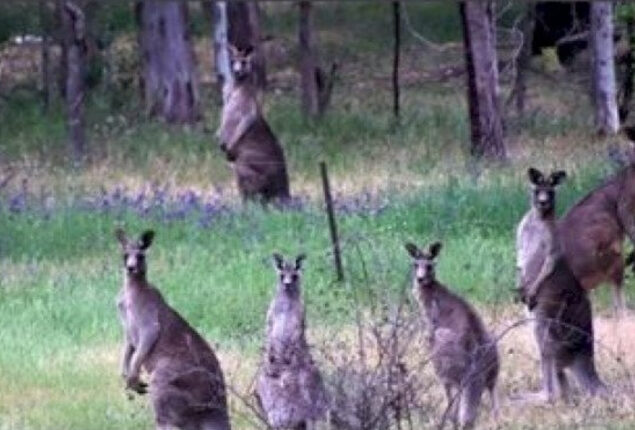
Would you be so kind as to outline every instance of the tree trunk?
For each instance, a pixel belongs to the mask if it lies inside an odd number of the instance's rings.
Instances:
[[[398,120],[400,115],[400,99],[399,76],[400,48],[401,35],[400,26],[400,1],[393,1],[392,8],[393,8],[394,42],[393,71],[392,70],[393,93],[393,112],[396,119]]]
[[[609,1],[596,1],[591,3],[591,34],[592,62],[593,74],[592,78],[593,100],[595,116],[595,123],[598,133],[602,135],[615,134],[619,128],[619,119],[617,105],[614,60],[613,26],[612,5]]]
[[[317,55],[314,50],[314,43],[312,39],[311,10],[312,5],[310,1],[306,0],[299,1],[299,40],[300,62],[301,84],[301,102],[303,115],[307,118],[319,118],[324,112],[329,104],[335,77],[337,65],[333,64],[328,76],[318,65]]]
[[[460,3],[460,12],[462,21],[467,81],[467,90],[471,131],[471,151],[474,156],[502,160],[506,158],[506,150],[504,146],[502,124],[499,106],[499,96],[497,58],[495,46],[495,28],[492,2],[483,1],[468,1]]]
[[[65,41],[64,18],[64,8],[65,0],[55,0],[55,17],[57,25],[57,31],[55,31],[56,38],[60,48],[59,66],[57,80],[58,91],[61,98],[65,98],[66,90],[67,64],[67,47]]]
[[[62,27],[66,57],[65,97],[66,103],[68,129],[73,159],[76,164],[80,164],[85,154],[84,115],[84,104],[85,94],[84,75],[86,56],[85,31],[85,17],[83,12],[74,2],[66,1],[63,6],[62,13]]]
[[[51,92],[50,88],[51,84],[50,67],[50,33],[51,29],[50,20],[50,13],[48,9],[46,0],[40,0],[39,3],[40,23],[42,35],[41,50],[42,74],[42,103],[44,112],[48,112],[51,101]]]
[[[194,53],[191,45],[188,29],[188,12],[187,3],[179,1],[145,0],[137,4],[136,16],[140,23],[140,44],[143,62],[143,78],[142,83],[146,108],[150,115],[160,117],[168,123],[193,123],[200,119],[198,101],[198,80],[196,74]]]
[[[516,60],[516,77],[514,87],[515,102],[517,114],[520,116],[524,115],[525,111],[527,86],[526,77],[532,54],[532,41],[534,30],[536,4],[530,2],[526,6],[525,14],[522,19],[521,29],[523,37],[523,44]]]
[[[299,5],[300,10],[299,25],[299,41],[300,61],[301,83],[301,98],[302,110],[305,117],[316,117],[319,115],[317,83],[315,77],[315,61],[311,38],[312,34],[311,25],[311,3],[308,1],[301,1]]]
[[[622,86],[621,98],[619,106],[619,120],[623,123],[628,117],[633,94],[634,86],[635,60],[635,16],[629,15],[626,19],[626,35],[628,46],[624,61],[625,65],[624,78]]]
[[[227,1],[209,1],[204,4],[205,11],[206,10],[212,24],[213,33],[212,33],[214,57],[214,64],[216,75],[217,87],[219,94],[222,94],[222,89],[225,83],[232,83],[232,76],[230,66],[229,53],[227,47],[229,42],[228,38],[229,26],[227,7]]]
[[[249,1],[234,1],[226,2],[227,19],[228,23],[227,32],[227,38],[230,44],[240,49],[251,47],[253,51],[254,84],[260,89],[264,88],[266,84],[266,76],[265,61],[261,43],[260,14],[260,10],[257,2]]]

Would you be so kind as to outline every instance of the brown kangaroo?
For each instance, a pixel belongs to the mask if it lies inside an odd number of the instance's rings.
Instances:
[[[150,376],[149,391],[154,410],[156,428],[162,430],[174,427],[190,430],[230,430],[224,377],[216,356],[205,340],[173,309],[166,303],[160,292],[145,279],[147,269],[145,255],[154,237],[154,231],[145,231],[137,242],[129,240],[122,229],[117,229],[116,236],[122,247],[125,276],[123,287],[118,296],[117,305],[124,332],[125,341],[121,365],[121,371],[127,387],[141,394],[146,393],[148,385],[139,379],[142,366]]]
[[[275,429],[282,428],[306,429],[310,425],[324,418],[327,408],[327,399],[321,375],[311,356],[305,335],[305,313],[300,290],[301,268],[304,255],[298,256],[294,263],[286,262],[280,254],[273,254],[274,265],[278,278],[276,294],[268,310],[266,322],[266,344],[264,357],[257,381],[257,396],[268,423]]]
[[[234,171],[240,193],[244,199],[261,199],[264,203],[273,200],[283,201],[289,198],[289,184],[284,153],[282,148],[263,116],[257,96],[257,89],[253,83],[252,48],[240,50],[230,45],[230,65],[233,79],[225,84],[223,91],[224,103],[218,135],[220,147],[224,152]]]
[[[483,391],[487,389],[490,395],[493,413],[498,414],[498,404],[496,385],[499,369],[499,361],[496,343],[492,340],[476,311],[463,299],[437,281],[435,273],[436,259],[441,249],[441,243],[435,242],[424,251],[410,242],[404,246],[414,261],[413,278],[413,294],[418,301],[427,319],[428,337],[434,368],[445,389],[451,419],[462,428],[469,428],[474,425]]]
[[[606,390],[596,371],[594,360],[594,337],[590,302],[585,291],[574,275],[562,250],[555,215],[555,189],[567,175],[562,171],[554,172],[548,178],[536,169],[530,167],[528,174],[532,189],[532,208],[525,216],[519,225],[517,233],[517,246],[520,293],[535,321],[534,330],[540,353],[542,380],[542,392],[527,397],[536,397],[540,400],[552,402],[558,395],[568,400],[569,387],[564,370],[568,368],[573,372],[583,389],[592,395]]]
[[[613,304],[618,317],[623,313],[625,306],[622,287],[624,279],[625,264],[623,256],[624,235],[635,245],[635,148],[632,148],[629,157],[629,164],[614,176],[576,203],[558,222],[558,231],[566,257],[573,272],[584,289],[590,290],[605,282],[613,284]]]

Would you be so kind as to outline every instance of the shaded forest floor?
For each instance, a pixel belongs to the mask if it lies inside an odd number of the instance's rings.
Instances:
[[[619,167],[619,152],[627,144],[621,136],[600,141],[594,136],[584,71],[544,71],[541,58],[535,58],[525,116],[519,118],[508,104],[505,109],[509,162],[500,166],[473,161],[468,155],[468,129],[463,75],[455,72],[463,59],[456,43],[456,15],[445,8],[429,10],[445,17],[421,21],[411,8],[413,25],[443,47],[438,51],[408,38],[404,51],[402,117],[398,127],[391,115],[389,17],[382,10],[366,12],[376,25],[369,29],[340,11],[321,12],[322,23],[330,22],[319,34],[325,62],[338,60],[341,70],[331,108],[320,123],[308,123],[301,119],[293,65],[293,14],[282,7],[270,47],[282,53],[270,68],[271,86],[265,96],[265,114],[286,150],[295,205],[286,213],[239,204],[231,172],[212,138],[219,116],[218,97],[210,84],[203,91],[205,123],[190,129],[170,128],[142,116],[133,91],[114,93],[103,87],[92,92],[88,108],[89,154],[86,164],[78,169],[68,163],[62,108],[58,103],[44,116],[35,91],[19,88],[0,100],[0,178],[11,175],[0,195],[0,429],[111,429],[151,428],[151,414],[145,399],[128,400],[118,374],[117,359],[121,336],[113,299],[121,284],[120,255],[112,231],[120,223],[133,233],[152,227],[159,233],[148,258],[151,278],[172,304],[217,347],[230,382],[245,393],[257,366],[265,313],[275,282],[268,258],[274,250],[289,254],[308,253],[304,286],[309,322],[309,338],[326,373],[332,370],[319,352],[322,341],[352,332],[351,300],[370,306],[375,298],[408,290],[410,261],[402,245],[407,239],[423,244],[439,238],[444,244],[437,276],[482,309],[495,333],[524,317],[510,291],[514,283],[514,227],[528,207],[526,169],[530,164],[543,169],[564,168],[570,174],[558,197],[559,214]],[[511,332],[501,342],[503,412],[498,428],[630,428],[635,421],[632,371],[635,347],[628,335],[634,327],[633,312],[617,324],[611,316],[609,290],[603,287],[594,294],[600,375],[616,390],[614,398],[595,401],[577,397],[573,405],[523,407],[508,398],[538,384],[537,356],[528,324]],[[346,284],[335,284],[326,221],[322,208],[318,163],[322,159],[329,165],[342,241]],[[424,428],[435,426],[442,411],[441,391],[427,369],[430,411],[419,420]],[[231,396],[235,429],[251,428],[238,397]],[[485,399],[480,421],[486,428],[496,428]],[[634,281],[629,277],[626,288],[629,304],[635,305]],[[503,73],[503,96],[509,95],[510,73]],[[409,297],[409,313],[417,314]]]

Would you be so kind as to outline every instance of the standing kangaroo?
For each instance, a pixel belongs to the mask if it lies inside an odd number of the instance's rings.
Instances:
[[[227,408],[225,384],[223,374],[216,356],[205,340],[173,309],[166,303],[160,292],[147,281],[145,253],[151,244],[154,236],[154,231],[145,231],[137,242],[129,240],[122,229],[117,229],[116,236],[122,247],[125,276],[124,285],[118,296],[117,304],[120,318],[123,325],[125,341],[121,365],[122,375],[126,382],[126,387],[142,394],[147,392],[148,385],[139,379],[142,366],[150,376],[149,391],[154,411],[157,430],[166,430],[173,427],[190,430],[230,430]]]
[[[594,361],[594,338],[591,305],[586,293],[571,269],[562,248],[555,217],[555,189],[567,175],[564,171],[557,171],[546,177],[536,169],[530,167],[528,174],[532,188],[531,199],[532,207],[517,228],[517,263],[520,294],[535,319],[534,331],[540,354],[542,378],[542,391],[535,396],[540,400],[552,402],[558,395],[568,400],[568,383],[564,370],[568,368],[573,372],[583,389],[592,395],[606,389],[596,372]]]
[[[321,376],[311,357],[305,334],[305,316],[300,287],[301,265],[305,255],[298,256],[294,263],[286,262],[280,254],[273,254],[274,266],[278,276],[277,291],[268,311],[266,322],[266,344],[263,361],[257,380],[257,396],[268,423],[275,429],[281,428],[306,429],[310,424],[323,418],[326,414],[327,404],[326,394]]]
[[[625,234],[635,246],[635,146],[630,151],[628,165],[602,185],[591,192],[572,207],[558,222],[558,231],[566,257],[573,272],[583,287],[588,290],[596,287],[602,283],[607,282],[613,284],[613,304],[618,317],[623,313],[625,306],[622,287],[624,279],[625,264],[623,256],[623,243]]]
[[[490,395],[493,413],[498,414],[498,404],[496,385],[499,369],[499,361],[496,343],[492,340],[476,311],[463,299],[436,280],[435,269],[436,259],[441,249],[441,243],[435,242],[424,251],[410,242],[404,246],[414,261],[413,280],[413,294],[419,303],[427,320],[428,340],[436,373],[444,387],[451,419],[462,428],[469,428],[474,425],[483,391],[487,389]]]
[[[218,134],[220,147],[224,152],[234,171],[240,193],[244,199],[258,198],[265,202],[272,200],[284,201],[290,197],[289,184],[284,153],[282,148],[262,114],[257,95],[257,89],[253,83],[252,49],[239,50],[230,45],[230,65],[233,79],[225,84],[223,91],[224,104]]]

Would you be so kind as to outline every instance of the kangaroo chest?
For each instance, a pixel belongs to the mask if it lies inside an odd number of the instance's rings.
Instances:
[[[523,279],[527,281],[539,272],[548,251],[549,245],[550,233],[544,223],[532,217],[522,224],[521,228],[517,253],[518,266],[521,271]]]
[[[229,92],[222,113],[222,127],[226,129],[232,129],[236,127],[243,116],[253,102],[248,94],[241,88],[235,88]]]
[[[273,321],[270,334],[273,339],[280,341],[290,341],[301,335],[302,327],[301,328],[303,315],[301,309],[288,303],[281,303],[274,306]]]
[[[124,333],[129,342],[134,346],[138,344],[139,337],[137,325],[135,322],[135,312],[133,302],[128,294],[123,289],[119,294],[117,300],[117,307],[120,320],[123,327]]]

